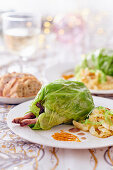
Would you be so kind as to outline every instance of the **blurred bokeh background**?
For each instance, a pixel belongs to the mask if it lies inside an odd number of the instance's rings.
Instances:
[[[59,13],[60,12],[71,12],[77,9],[88,8],[90,8],[92,10],[103,10],[112,11],[112,7],[113,1],[111,0],[94,0],[96,1],[90,0],[56,0],[22,0],[8,0],[10,1],[4,0],[0,0],[0,8],[3,10],[12,9],[30,12],[34,12],[44,14],[48,13],[55,14]]]
[[[1,56],[3,60],[0,64],[1,69],[3,66],[3,72],[7,70],[7,65],[12,65],[8,71],[13,70],[15,66],[17,71],[19,70],[18,66],[13,62],[18,59],[16,55],[10,54],[3,40],[2,17],[3,14],[8,12],[18,12],[33,13],[37,18],[40,22],[40,28],[39,26],[40,31],[39,35],[37,39],[37,49],[35,53],[31,56],[30,56],[29,60],[24,60],[27,64],[27,68],[24,68],[27,73],[29,65],[34,65],[34,69],[38,64],[38,70],[40,70],[40,63],[44,62],[46,66],[46,64],[52,64],[55,62],[61,62],[70,60],[75,62],[81,60],[81,57],[88,52],[97,48],[107,47],[112,48],[113,44],[113,11],[112,9],[113,1],[111,0],[62,0],[8,0],[10,1],[5,0],[0,0],[0,28],[1,32],[0,45],[0,50]],[[33,71],[31,67],[31,73]]]

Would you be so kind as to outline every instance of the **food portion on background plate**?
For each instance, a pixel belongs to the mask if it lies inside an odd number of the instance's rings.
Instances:
[[[0,97],[15,98],[20,98],[36,96],[36,95],[40,89],[42,85],[42,84],[36,77],[31,74],[23,73],[18,73],[15,72],[6,74],[5,75],[0,77]]]
[[[62,124],[72,124],[76,127],[84,131],[88,131],[93,135],[97,137],[104,138],[108,137],[113,135],[113,110],[101,106],[99,107],[95,107],[94,104],[93,99],[87,87],[81,82],[65,80],[57,80],[55,81],[42,87],[35,99],[31,104],[30,106],[30,110],[22,117],[18,117],[13,119],[12,122],[18,124],[23,127],[24,126],[29,126],[34,130],[46,130],[50,129],[55,126]],[[60,136],[65,134],[61,133]]]
[[[46,68],[44,72],[44,77],[46,82],[48,83],[61,78],[65,80],[73,80],[82,81],[88,87],[90,91],[93,95],[97,95],[103,97],[108,97],[112,98],[113,96],[113,77],[112,73],[113,65],[113,50],[107,49],[99,49],[94,52],[90,53],[90,54],[85,56],[85,57],[82,61],[76,62],[78,61],[72,62],[59,62]],[[95,62],[92,61],[95,60]]]
[[[99,49],[95,51],[91,53],[90,53],[87,55],[86,56],[80,65],[76,66],[75,71],[75,76],[76,80],[81,81],[90,89],[95,90],[113,90],[113,50],[109,49]]]

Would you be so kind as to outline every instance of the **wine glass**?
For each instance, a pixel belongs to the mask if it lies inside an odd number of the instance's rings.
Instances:
[[[3,16],[3,30],[4,40],[9,52],[15,55],[18,55],[19,57],[18,59],[20,68],[20,72],[23,72],[23,65],[24,61],[28,60],[28,59],[32,58],[33,54],[36,52],[38,44],[38,36],[40,32],[40,17],[38,18],[32,14],[24,13],[12,12],[14,13],[8,13],[4,15]]]

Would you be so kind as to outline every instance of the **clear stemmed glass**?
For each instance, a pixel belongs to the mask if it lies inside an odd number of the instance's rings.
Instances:
[[[19,57],[18,59],[20,68],[20,72],[23,72],[23,63],[30,58],[31,58],[36,51],[38,46],[38,36],[40,32],[40,19],[35,16],[31,14],[25,13],[20,13],[15,12],[11,13],[8,13],[4,15],[3,16],[3,30],[4,40],[8,51],[15,55],[18,55]]]

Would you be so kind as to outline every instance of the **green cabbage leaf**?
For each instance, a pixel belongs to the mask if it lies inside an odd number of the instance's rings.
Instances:
[[[111,49],[107,49],[101,48],[103,49],[98,49],[92,52],[87,55],[86,56],[84,60],[82,61],[81,65],[77,66],[75,69],[75,75],[81,70],[79,69],[90,68],[88,69],[98,70],[102,71],[105,75],[113,76],[113,50]]]
[[[38,117],[36,124],[33,126],[32,125],[32,129],[49,129],[53,127],[54,126],[64,123],[69,123],[73,120],[80,121],[80,120],[84,120],[94,107],[93,99],[90,93],[90,92],[85,85],[81,82],[65,80],[57,80],[47,85],[43,86],[30,106],[30,111],[35,114],[36,117]],[[40,110],[36,105],[37,103],[41,103],[41,104],[44,108],[44,112],[40,114],[39,115],[39,110]]]

